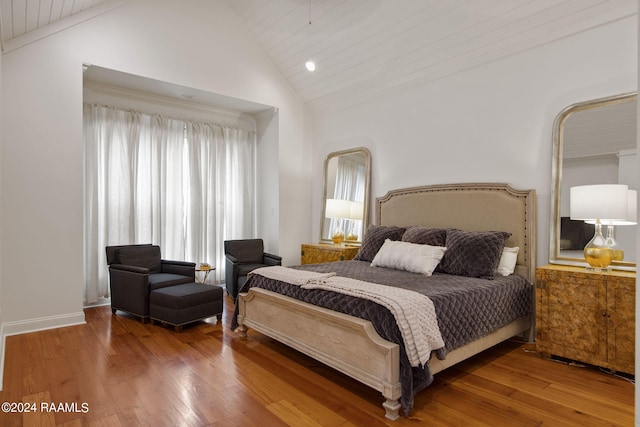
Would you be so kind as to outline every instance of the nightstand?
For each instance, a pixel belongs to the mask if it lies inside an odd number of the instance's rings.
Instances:
[[[301,264],[309,264],[324,263],[349,260],[353,259],[358,252],[360,246],[339,246],[328,244],[301,244]]]
[[[545,357],[557,356],[631,374],[635,374],[635,273],[619,271],[601,272],[588,271],[583,267],[550,265],[536,269],[536,334],[537,350]]]

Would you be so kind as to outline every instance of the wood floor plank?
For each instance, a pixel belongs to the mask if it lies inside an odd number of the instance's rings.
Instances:
[[[616,399],[611,399],[607,396],[602,397],[601,393],[590,393],[589,390],[577,389],[570,385],[550,383],[542,389],[530,386],[539,382],[532,381],[528,375],[519,374],[513,370],[504,368],[497,364],[484,368],[477,376],[511,387],[517,387],[529,396],[536,395],[541,398],[539,405],[553,405],[554,401],[563,400],[562,406],[567,409],[566,416],[572,418],[572,414],[579,414],[586,417],[591,414],[599,420],[619,419],[622,426],[633,419],[633,411],[630,406],[633,402],[629,401],[626,404]],[[585,423],[584,419],[574,421]],[[593,414],[592,408],[597,408]]]
[[[412,412],[394,422],[384,418],[381,394],[255,331],[245,340],[229,329],[234,302],[227,298],[221,323],[214,318],[185,327],[181,334],[160,325],[142,324],[137,318],[124,314],[112,315],[109,306],[85,309],[87,324],[6,338],[4,385],[0,398],[1,402],[23,402],[26,398],[40,402],[88,404],[87,413],[74,411],[27,413],[0,413],[0,426],[48,425],[65,426],[277,426],[298,425],[342,427],[351,426],[540,426],[627,426],[633,424],[634,384],[588,367],[580,368],[540,358],[531,344],[506,342],[436,375],[432,385],[418,394]]]
[[[22,400],[30,408],[28,412],[23,412],[22,417],[24,427],[53,427],[56,425],[54,415],[54,413],[42,408],[41,405],[42,402],[51,402],[51,397],[49,391],[45,391],[25,396],[24,396]]]
[[[111,413],[111,415],[98,419],[89,423],[89,427],[125,427],[120,421],[117,415]],[[68,425],[66,423],[64,427],[75,427],[75,425]],[[82,422],[80,420],[76,420],[80,423],[78,426],[82,426]]]
[[[457,426],[492,427],[496,426],[478,418],[478,414],[471,412],[466,412],[463,407],[462,410],[455,405],[451,406],[447,404],[447,398],[442,403],[438,398],[429,401],[427,406],[421,406],[410,415],[407,419],[419,425],[433,426],[434,427],[440,426],[444,427]]]
[[[69,421],[58,425],[60,425],[64,427],[82,427],[86,424],[80,419],[76,418],[74,419]],[[119,422],[116,421],[118,420],[109,419],[113,423],[109,424],[98,424],[103,426],[108,425],[116,427],[120,426]],[[89,425],[96,425],[93,423],[89,423]]]
[[[295,425],[301,427],[319,427],[341,425],[339,424],[325,424],[316,422],[313,418],[298,409],[297,407],[287,400],[281,400],[267,405],[268,409],[288,425]]]
[[[522,390],[511,388],[476,375],[471,375],[457,382],[456,386],[465,388],[471,391],[475,390],[479,393],[483,392],[486,397],[508,409],[517,418],[524,417],[532,420],[533,425],[551,425],[555,427],[570,426],[593,426],[602,425],[602,419],[591,417],[587,414],[582,414],[572,409],[548,399],[544,399]]]
[[[550,377],[549,373],[553,373],[553,377],[558,382],[588,393],[592,390],[596,398],[604,395],[609,399],[621,402],[625,407],[633,403],[633,393],[629,393],[629,388],[620,387],[620,381],[626,381],[610,373],[584,365],[566,363],[537,357],[527,358],[528,364],[526,374],[529,378],[548,381]],[[503,356],[496,365],[508,367],[515,371],[522,370],[521,362],[523,358],[517,357],[517,351]],[[538,354],[524,346],[522,350],[534,355]]]

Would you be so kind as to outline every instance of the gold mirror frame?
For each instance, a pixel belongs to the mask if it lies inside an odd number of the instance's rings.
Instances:
[[[330,190],[329,183],[335,182],[335,169],[340,158],[355,157],[364,164],[364,195],[361,228],[359,235],[363,236],[364,232],[368,226],[369,222],[370,187],[371,167],[371,155],[368,149],[362,147],[329,153],[325,159],[323,173],[323,189],[321,205],[320,232],[320,241],[326,243],[332,243],[330,236],[330,220],[325,218],[326,210],[326,203],[327,199],[334,198],[328,196]],[[361,244],[361,239],[344,241],[345,244]],[[333,175],[329,176],[330,172]]]
[[[564,125],[569,116],[577,112],[623,103],[637,101],[637,93],[633,92],[614,96],[602,98],[574,104],[561,111],[556,117],[553,127],[552,187],[551,201],[549,262],[553,264],[574,265],[587,265],[584,257],[576,258],[561,255],[560,243],[561,229],[561,192],[563,164]],[[612,269],[636,271],[636,262],[614,261],[611,265]]]

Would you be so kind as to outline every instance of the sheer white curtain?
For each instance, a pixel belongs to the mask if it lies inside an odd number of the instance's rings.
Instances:
[[[362,203],[364,202],[365,172],[365,166],[360,163],[352,161],[351,159],[340,157],[338,161],[334,191],[334,198],[344,200]],[[345,234],[352,230],[357,234],[358,240],[362,240],[361,224],[361,220],[344,219],[341,225]],[[333,230],[336,225],[339,224],[339,220],[331,219],[330,230]]]
[[[255,168],[255,137],[249,131],[209,123],[193,122],[105,106],[86,104],[84,109],[85,177],[85,303],[92,303],[109,295],[105,246],[138,243],[154,243],[161,247],[163,258],[211,263],[217,267],[216,273],[209,276],[209,280],[218,280],[224,276],[223,252],[222,245],[224,239],[253,237],[255,218],[254,174]]]

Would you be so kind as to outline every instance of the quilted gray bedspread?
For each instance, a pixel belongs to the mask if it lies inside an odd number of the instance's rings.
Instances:
[[[369,282],[405,288],[426,295],[432,299],[437,314],[440,331],[445,343],[445,348],[436,352],[437,358],[444,359],[448,352],[486,335],[515,320],[533,313],[533,292],[531,284],[522,276],[514,275],[506,277],[498,276],[493,280],[480,279],[436,273],[431,276],[384,268],[372,267],[368,261],[343,261],[334,263],[306,265],[291,267],[322,272],[334,272],[339,275]],[[402,389],[401,404],[406,415],[412,409],[415,394],[429,385],[433,380],[428,366],[412,369],[406,354],[401,334],[393,316],[387,309],[373,302],[324,290],[307,290],[286,283],[268,279],[257,275],[251,277],[240,292],[245,292],[255,286],[267,289],[310,303],[371,321],[377,333],[383,338],[400,345],[400,378]],[[237,328],[237,306],[231,329]]]

